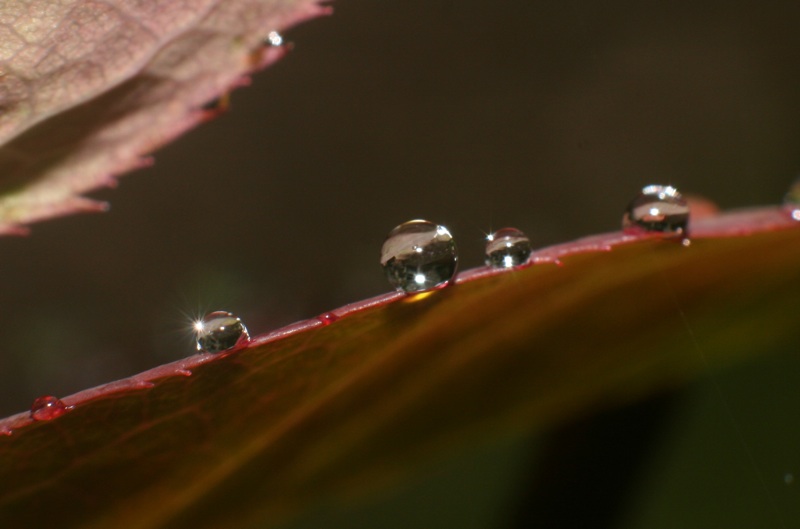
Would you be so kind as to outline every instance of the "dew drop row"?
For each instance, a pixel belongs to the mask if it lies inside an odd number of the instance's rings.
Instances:
[[[456,245],[448,228],[426,220],[413,220],[395,227],[388,235],[382,248],[380,261],[390,285],[399,291],[411,294],[443,288],[452,282],[456,274],[458,258]],[[630,234],[656,232],[688,242],[689,205],[676,189],[670,186],[651,185],[644,188],[629,204],[624,213],[622,224],[624,232]],[[512,269],[528,265],[532,250],[530,239],[521,231],[510,227],[496,231],[486,237],[485,262],[488,267],[496,269]]]
[[[381,248],[380,264],[390,285],[397,291],[407,294],[415,294],[441,289],[453,283],[458,267],[458,253],[454,237],[446,227],[427,220],[416,219],[400,224],[389,232]],[[668,239],[675,239],[688,246],[690,209],[689,203],[673,186],[647,185],[632,199],[625,209],[622,221],[622,232],[631,235],[650,233],[658,233]],[[194,323],[197,352],[209,354],[228,352],[244,347],[250,340],[249,332],[240,318],[227,311],[213,311]],[[485,253],[485,265],[493,269],[515,269],[529,265],[532,248],[530,239],[519,229],[507,227],[486,236]],[[54,396],[42,396],[33,401],[29,416],[35,421],[48,421],[61,416],[72,408]],[[784,211],[794,219],[800,222],[800,179],[792,185],[784,200]],[[330,325],[340,318],[330,311],[317,318],[325,326]],[[284,42],[278,33],[271,33],[268,40],[269,45],[280,46]]]

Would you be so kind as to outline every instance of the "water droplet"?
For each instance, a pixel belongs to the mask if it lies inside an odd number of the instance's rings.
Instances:
[[[47,421],[58,417],[64,414],[67,410],[66,405],[59,399],[53,396],[43,396],[34,400],[30,413],[31,418],[36,421]]]
[[[284,44],[284,40],[282,36],[279,32],[275,31],[270,31],[264,41],[264,44],[269,46],[278,47],[282,46]]]
[[[800,221],[800,178],[798,178],[792,185],[784,198],[784,206],[793,219]]]
[[[423,292],[441,287],[453,280],[457,267],[457,250],[454,240],[447,228],[425,220],[412,220],[396,227],[389,233],[382,247],[380,262],[390,283],[395,289],[408,293]]]
[[[792,485],[794,482],[794,475],[791,473],[786,473],[784,476],[784,481],[786,485]]]
[[[503,228],[486,237],[486,265],[495,268],[512,268],[526,263],[532,251],[529,238],[522,232],[514,228]]]
[[[194,325],[197,341],[197,350],[202,352],[217,353],[229,350],[248,341],[249,337],[248,331],[242,321],[231,313],[223,311],[217,311],[208,314],[202,320],[198,320]]]
[[[328,312],[318,316],[319,321],[323,323],[326,326],[338,320],[339,316],[331,312]]]
[[[652,185],[646,187],[629,203],[623,218],[623,230],[628,233],[657,232],[677,236],[686,237],[690,210],[687,202],[676,189],[670,186]]]

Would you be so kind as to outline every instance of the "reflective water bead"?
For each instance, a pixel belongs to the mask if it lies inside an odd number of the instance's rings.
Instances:
[[[270,31],[267,36],[267,37],[264,41],[265,44],[270,46],[277,47],[284,45],[284,40],[282,36],[279,32],[275,31]]]
[[[676,189],[670,186],[652,185],[643,188],[641,192],[629,203],[625,212],[622,225],[625,232],[634,233],[643,231],[663,233],[678,236],[686,236],[690,209],[688,203]]]
[[[218,311],[207,314],[202,320],[198,320],[194,325],[197,342],[197,350],[202,352],[217,353],[229,350],[249,340],[249,334],[243,322],[233,314],[223,311]]]
[[[794,219],[800,221],[800,178],[798,178],[792,185],[784,198],[784,205],[786,209],[792,217]]]
[[[457,268],[457,250],[454,240],[447,228],[425,220],[412,220],[396,227],[389,233],[382,247],[380,262],[390,283],[395,289],[408,293],[424,292],[444,286],[453,279]]]
[[[64,414],[67,410],[66,405],[59,399],[53,396],[43,396],[34,400],[30,411],[30,415],[33,420],[40,421],[47,421],[58,417]]]
[[[331,324],[338,320],[339,316],[331,312],[327,312],[317,317],[322,324],[326,326]]]
[[[513,228],[503,228],[487,236],[486,250],[485,248],[486,257],[485,261],[486,265],[495,268],[510,268],[521,265],[526,263],[532,251],[529,238],[520,230]]]

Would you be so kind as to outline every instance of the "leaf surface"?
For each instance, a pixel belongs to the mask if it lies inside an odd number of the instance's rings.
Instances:
[[[768,209],[704,219],[693,229],[696,236],[689,247],[656,238],[607,234],[541,250],[533,255],[533,267],[501,273],[479,268],[462,274],[457,284],[431,294],[407,298],[397,293],[341,308],[327,318],[308,320],[254,339],[247,347],[221,356],[199,355],[63,399],[72,409],[54,420],[34,422],[25,413],[0,421],[0,502],[0,523],[5,526],[109,527],[122,518],[130,528],[181,527],[262,527],[274,525],[319,500],[366,493],[404,475],[436,455],[460,450],[484,439],[521,432],[541,431],[587,411],[623,403],[688,379],[691,375],[759,353],[772,345],[800,346],[797,316],[800,312],[800,226],[781,211]]]
[[[202,106],[247,81],[246,74],[277,60],[285,53],[285,47],[264,44],[270,31],[281,31],[303,20],[328,12],[314,0],[69,0],[58,2],[47,0],[19,0],[0,4],[0,234],[21,232],[23,224],[76,211],[102,211],[106,205],[80,196],[90,190],[115,185],[117,175],[149,164],[149,153],[192,127],[216,114]]]

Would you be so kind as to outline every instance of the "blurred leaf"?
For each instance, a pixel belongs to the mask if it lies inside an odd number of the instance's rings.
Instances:
[[[99,187],[115,185],[117,175],[148,164],[147,154],[220,111],[202,107],[232,89],[248,82],[246,74],[279,59],[285,52],[285,46],[269,46],[265,41],[271,31],[280,30],[327,11],[314,0],[125,0],[113,3],[90,0],[53,1],[9,1],[0,5],[0,214],[0,233],[21,232],[23,224],[72,212],[102,210],[105,205],[79,195]]]
[[[317,502],[367,493],[421,467],[430,458],[463,450],[487,439],[546,429],[586,412],[624,403],[686,380],[690,375],[761,352],[772,346],[800,345],[797,317],[800,312],[800,230],[777,210],[759,214],[710,218],[690,246],[644,237],[599,236],[536,252],[533,267],[497,274],[484,270],[467,272],[459,283],[424,297],[391,295],[334,311],[340,318],[328,325],[316,318],[256,339],[247,348],[221,356],[196,356],[63,399],[75,409],[51,421],[33,422],[23,413],[0,423],[0,494],[0,523],[4,527],[109,527],[122,518],[129,528],[271,526]],[[748,236],[723,236],[763,229]]]

